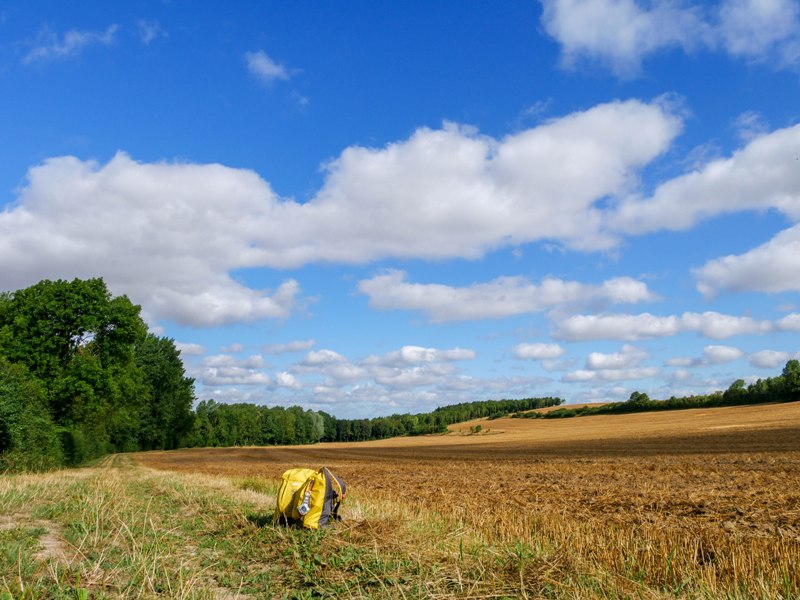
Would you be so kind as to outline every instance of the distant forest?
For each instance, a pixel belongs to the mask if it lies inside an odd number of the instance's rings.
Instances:
[[[554,418],[590,414],[796,400],[800,395],[800,362],[790,359],[781,375],[747,385],[740,378],[726,392],[657,402],[636,391],[627,402],[582,409],[561,408],[543,415],[530,410],[563,404],[561,399],[551,397],[481,401],[441,407],[429,413],[396,415],[366,419],[339,419],[327,413],[295,406],[287,408],[259,406],[252,404],[221,404],[207,399],[196,404],[194,380],[186,375],[180,354],[173,340],[150,333],[140,315],[140,309],[125,296],[113,297],[102,279],[43,281],[29,288],[0,294],[0,471],[42,470],[81,464],[113,452],[209,446],[308,444],[323,441],[355,441],[444,432],[449,424],[485,417],[492,418],[508,415]]]

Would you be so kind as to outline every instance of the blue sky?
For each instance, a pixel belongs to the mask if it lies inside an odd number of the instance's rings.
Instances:
[[[634,389],[658,398],[724,389],[734,380],[774,376],[800,349],[800,2],[787,0],[727,0],[705,3],[617,0],[547,0],[543,2],[93,2],[6,2],[0,14],[0,289],[15,290],[43,279],[103,277],[114,294],[126,294],[141,307],[150,328],[177,341],[200,398],[319,408],[339,417],[378,416],[473,400],[558,395],[570,402],[626,399]]]

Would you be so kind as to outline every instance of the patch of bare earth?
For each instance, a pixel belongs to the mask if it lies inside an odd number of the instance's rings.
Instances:
[[[0,531],[13,529],[21,527],[38,528],[44,529],[45,533],[40,536],[38,541],[42,548],[34,555],[34,559],[40,561],[52,560],[69,562],[71,554],[68,549],[68,545],[61,534],[61,528],[53,522],[45,520],[32,520],[30,514],[19,512],[0,516]]]

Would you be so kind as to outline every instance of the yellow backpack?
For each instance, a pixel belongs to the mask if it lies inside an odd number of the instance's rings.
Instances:
[[[332,520],[339,520],[338,509],[346,494],[346,485],[341,479],[325,467],[316,470],[305,468],[289,469],[283,473],[276,499],[275,524],[299,525],[311,529],[316,529],[327,524]]]

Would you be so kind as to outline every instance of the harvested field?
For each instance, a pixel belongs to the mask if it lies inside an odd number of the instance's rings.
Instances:
[[[290,447],[203,449],[135,454],[140,464],[160,469],[278,480],[286,467],[327,465],[345,478],[356,500],[403,505],[413,512],[434,514],[453,531],[466,529],[477,532],[486,543],[545,547],[560,570],[607,580],[640,582],[646,589],[712,596],[790,598],[800,593],[800,402],[784,404],[585,417],[553,420],[501,419],[456,425],[448,435],[384,440],[377,442]],[[482,424],[481,433],[468,435],[471,425]]]

